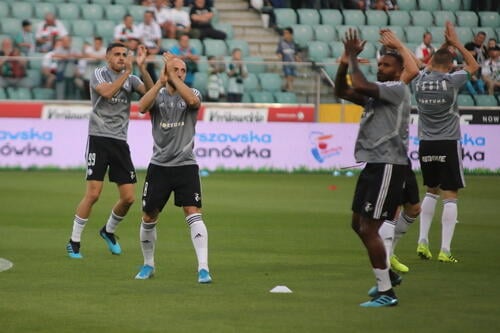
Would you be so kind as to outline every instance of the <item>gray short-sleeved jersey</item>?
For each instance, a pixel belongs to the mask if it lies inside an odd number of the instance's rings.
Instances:
[[[364,110],[361,120],[358,135],[355,146],[355,157],[358,162],[379,163],[385,163],[405,165],[408,163],[407,153],[408,149],[408,128],[410,112],[410,92],[408,86],[402,82],[398,81],[389,81],[387,82],[376,82],[379,88],[379,99],[369,98]]]
[[[100,83],[112,83],[122,74],[115,72],[106,66],[96,68],[90,79],[90,91],[92,107],[92,112],[90,116],[89,127],[89,135],[108,137],[126,141],[128,129],[131,103],[131,96],[133,91],[138,91],[138,87],[144,83],[136,75],[130,75],[118,92],[110,99],[102,97],[94,90]]]
[[[457,97],[459,90],[468,80],[469,75],[465,70],[461,70],[451,73],[445,73],[433,71],[422,71],[414,81],[414,88],[419,117],[418,130],[419,140],[460,140],[460,135],[459,114],[457,102]]]
[[[153,155],[151,159],[152,164],[163,166],[179,166],[196,164],[196,161],[193,150],[194,144],[195,128],[199,109],[189,109],[187,104],[179,94],[170,95],[166,88],[161,88],[150,111],[152,126],[152,131],[154,142],[153,151]],[[192,87],[192,90],[201,101],[201,93]]]

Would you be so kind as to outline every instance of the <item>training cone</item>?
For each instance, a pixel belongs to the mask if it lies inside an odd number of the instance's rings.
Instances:
[[[271,293],[292,293],[292,289],[291,291],[287,286],[281,286],[279,285],[270,290]]]

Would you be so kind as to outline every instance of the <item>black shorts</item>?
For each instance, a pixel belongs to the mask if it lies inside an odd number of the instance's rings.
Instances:
[[[402,199],[401,204],[405,204],[408,203],[413,205],[420,202],[419,194],[419,190],[416,178],[416,176],[411,167],[410,163],[405,169],[405,180],[403,188]]]
[[[368,218],[378,220],[387,218],[392,219],[395,215],[397,209],[401,202],[402,191],[405,178],[405,165],[399,165],[379,163],[370,163],[365,166],[360,175],[357,182],[352,207],[352,211]]]
[[[428,141],[421,140],[419,147],[419,157],[424,184],[425,185],[432,188],[438,187],[443,190],[456,191],[461,188],[465,187],[465,183],[462,162],[462,152],[460,142],[454,140]]]
[[[111,138],[95,136],[89,136],[88,140],[86,153],[87,167],[87,180],[94,180],[103,181],[109,166],[109,180],[118,184],[132,184],[137,182],[135,169],[132,162],[129,147],[126,141]]]
[[[142,195],[142,211],[148,213],[152,212],[157,209],[161,212],[168,201],[173,190],[175,197],[175,205],[180,207],[191,206],[202,207],[201,194],[201,187],[199,175],[199,169],[197,165],[191,165],[171,167],[165,167],[152,164],[149,164]]]

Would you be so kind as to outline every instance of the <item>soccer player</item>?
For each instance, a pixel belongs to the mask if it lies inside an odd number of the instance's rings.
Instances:
[[[134,200],[136,176],[127,141],[127,135],[131,102],[131,96],[134,91],[143,94],[154,85],[145,67],[146,53],[145,47],[141,47],[135,60],[144,79],[144,83],[138,76],[132,75],[134,58],[122,43],[111,43],[106,50],[107,65],[96,68],[90,79],[90,93],[92,105],[92,112],[90,116],[86,156],[87,161],[86,192],[76,209],[71,237],[66,247],[69,257],[77,259],[82,258],[80,241],[83,230],[87,223],[93,206],[99,198],[103,187],[103,180],[109,167],[109,180],[117,184],[119,195],[119,199],[112,209],[107,222],[101,229],[99,233],[106,243],[111,253],[117,255],[121,254],[121,248],[116,239],[114,233],[119,223],[123,220]]]
[[[425,197],[422,203],[422,211],[420,221],[420,231],[417,250],[417,254],[423,259],[431,259],[432,255],[429,249],[429,239],[428,235],[436,207],[437,199],[441,196],[443,200],[441,248],[437,259],[442,262],[457,263],[458,261],[451,253],[451,244],[457,219],[457,202],[458,190],[465,186],[462,164],[462,156],[460,140],[461,136],[460,129],[459,114],[456,97],[460,89],[467,81],[469,77],[479,69],[479,65],[474,58],[461,43],[452,24],[447,21],[445,29],[445,39],[447,43],[462,53],[466,65],[463,69],[452,72],[453,66],[453,60],[452,55],[447,48],[441,48],[433,55],[430,68],[423,70],[415,80],[415,93],[419,117],[418,134],[420,140],[419,155],[424,184],[427,188]]]
[[[144,264],[135,278],[140,279],[147,279],[153,276],[155,270],[154,253],[157,236],[156,230],[159,214],[167,203],[173,191],[175,195],[175,205],[183,208],[186,223],[190,228],[192,241],[198,261],[198,283],[210,283],[212,279],[209,273],[208,262],[208,232],[202,217],[202,200],[199,170],[193,151],[196,120],[201,103],[201,95],[199,91],[186,85],[184,81],[186,76],[186,63],[168,52],[164,56],[165,65],[160,77],[152,89],[142,97],[139,103],[140,113],[150,112],[152,125],[152,133],[154,141],[153,154],[148,168],[143,190],[142,203],[143,214],[140,229],[140,241],[144,260]]]
[[[390,272],[388,265],[386,252],[382,238],[378,232],[385,219],[394,217],[400,203],[404,180],[404,171],[407,166],[408,132],[410,105],[410,92],[406,83],[418,73],[418,69],[408,49],[391,33],[382,34],[381,41],[398,50],[399,54],[389,52],[380,58],[378,65],[377,82],[368,82],[359,68],[357,56],[363,50],[364,42],[358,39],[356,31],[349,29],[345,37],[344,43],[345,51],[335,79],[335,93],[337,97],[346,99],[365,108],[363,113],[355,146],[355,157],[357,162],[367,162],[358,179],[352,206],[352,227],[362,241],[367,251],[377,282],[376,294],[371,301],[360,303],[364,307],[396,306],[398,300],[392,288]],[[402,79],[403,63],[409,76]],[[349,72],[353,86],[348,85],[346,77]],[[392,238],[394,232],[392,227]]]

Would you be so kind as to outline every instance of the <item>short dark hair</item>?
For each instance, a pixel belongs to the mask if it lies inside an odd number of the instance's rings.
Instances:
[[[283,29],[283,31],[287,31],[291,34],[295,33],[294,32],[292,27],[287,27]]]
[[[106,54],[108,54],[113,48],[120,47],[127,48],[125,44],[117,42],[113,42],[115,43],[112,43],[108,46],[106,50]]]
[[[388,56],[390,56],[394,58],[395,58],[396,62],[402,67],[403,67],[404,63],[403,57],[397,52],[393,50],[389,50],[383,55]]]
[[[435,65],[441,65],[441,66],[445,65],[449,65],[453,63],[453,56],[451,52],[446,48],[441,48],[435,52],[432,58],[432,64]]]

